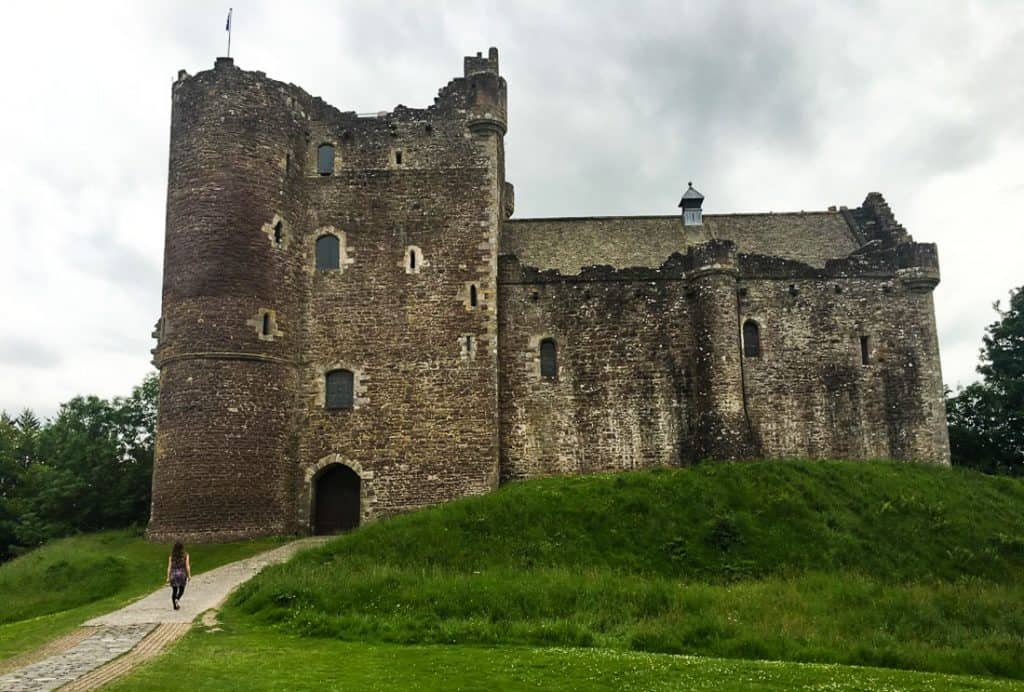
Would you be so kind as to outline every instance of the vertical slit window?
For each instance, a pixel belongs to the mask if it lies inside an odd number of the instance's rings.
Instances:
[[[271,319],[269,313],[264,313],[262,317],[262,324],[261,328],[263,336],[267,336],[271,335]]]
[[[317,167],[318,173],[322,176],[327,176],[332,175],[334,171],[335,155],[335,150],[333,146],[325,143],[319,146],[317,152]]]
[[[540,342],[540,364],[541,376],[544,378],[553,379],[557,377],[558,373],[557,354],[556,345],[553,339],[545,339]]]
[[[470,306],[474,308],[478,306],[478,294],[476,285],[470,285],[469,296]]]
[[[330,410],[347,409],[353,408],[354,398],[354,374],[348,370],[334,370],[326,374],[325,391],[325,407]]]
[[[743,325],[742,333],[743,339],[743,348],[744,356],[750,358],[758,358],[761,354],[761,349],[759,327],[757,323],[752,320],[747,320]]]
[[[860,336],[860,345],[861,361],[862,365],[868,365],[870,362],[870,344],[868,336]]]
[[[340,243],[338,237],[332,234],[326,234],[317,238],[315,251],[316,259],[316,268],[319,270],[327,270],[338,269],[340,266]]]
[[[402,151],[398,150],[396,150],[394,155],[395,157],[395,161],[396,165],[402,165],[403,161],[402,155]]]
[[[417,259],[415,250],[409,250],[409,268],[415,271],[417,264]]]
[[[283,227],[283,222],[279,220],[274,226],[273,229],[274,236],[273,236],[275,245],[282,245],[284,236]]]

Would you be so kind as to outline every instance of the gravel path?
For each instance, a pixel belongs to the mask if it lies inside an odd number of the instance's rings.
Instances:
[[[67,635],[56,641],[72,645],[66,648],[48,645],[41,649],[45,657],[26,655],[26,660],[42,658],[0,676],[0,692],[21,692],[54,690],[66,685],[68,690],[86,690],[95,689],[123,674],[143,661],[156,655],[176,639],[187,632],[192,621],[203,612],[219,607],[231,591],[269,565],[285,561],[300,549],[320,544],[325,538],[316,537],[297,540],[270,551],[199,574],[190,581],[177,611],[172,610],[169,587],[164,587],[121,609],[88,621],[73,636]]]

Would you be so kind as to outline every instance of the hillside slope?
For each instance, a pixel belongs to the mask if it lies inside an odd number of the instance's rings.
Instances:
[[[1016,654],[1024,645],[1024,615],[1018,605],[1024,602],[1024,483],[945,468],[896,463],[772,462],[704,465],[689,469],[546,479],[513,484],[487,496],[470,498],[375,524],[263,573],[234,596],[228,612],[304,635],[400,642],[557,644],[741,657],[837,662],[1024,677],[1024,667]]]

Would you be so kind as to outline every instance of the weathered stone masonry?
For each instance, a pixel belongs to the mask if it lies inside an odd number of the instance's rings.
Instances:
[[[495,49],[465,60],[464,74],[441,89],[433,106],[365,116],[340,111],[299,89],[219,59],[212,71],[180,75],[173,88],[163,305],[155,360],[162,374],[150,536],[204,540],[317,529],[319,477],[342,464],[358,478],[358,518],[363,521],[495,488],[502,479],[691,463],[702,458],[811,457],[889,457],[949,463],[931,290],[939,279],[935,246],[914,243],[877,193],[857,209],[797,214],[706,215],[698,226],[673,216],[512,220],[514,191],[504,178],[506,90]],[[352,373],[352,406],[328,409],[324,378],[337,369]],[[317,238],[337,238],[337,268],[317,270]],[[554,341],[558,373],[542,377],[540,350],[544,340]],[[761,352],[744,356],[743,323],[756,322]],[[333,147],[331,169],[320,175],[320,146]]]

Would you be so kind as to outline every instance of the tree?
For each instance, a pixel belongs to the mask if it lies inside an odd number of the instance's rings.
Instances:
[[[953,463],[978,469],[990,473],[1024,475],[1024,286],[1011,291],[1009,305],[1004,311],[998,302],[993,305],[1000,318],[986,328],[978,369],[983,379],[959,390],[955,396],[947,398],[947,414]]]
[[[117,397],[110,401],[93,396],[76,397],[62,405],[56,417],[43,424],[28,410],[15,419],[3,415],[0,419],[0,561],[51,538],[82,531],[92,531],[144,523],[148,519],[158,387],[158,376],[152,373],[127,397]]]

